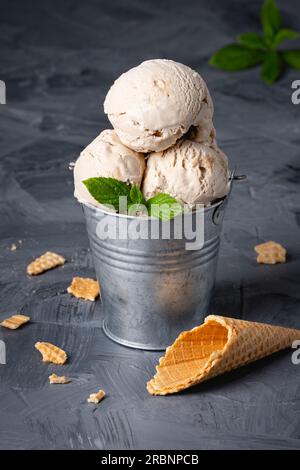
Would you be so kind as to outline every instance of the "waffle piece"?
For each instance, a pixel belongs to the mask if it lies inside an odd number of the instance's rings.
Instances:
[[[62,265],[67,261],[63,257],[55,253],[51,252],[47,252],[43,254],[43,255],[36,259],[27,266],[27,273],[30,275],[37,275],[61,265]]]
[[[106,395],[104,391],[100,389],[97,393],[92,393],[87,400],[87,402],[97,404],[102,400],[105,396]]]
[[[282,245],[273,241],[268,241],[270,242],[263,243],[255,246],[255,250],[258,254],[257,258],[257,262],[261,264],[268,264],[285,263],[286,259],[286,255],[287,251]]]
[[[50,384],[66,384],[72,382],[70,381],[72,380],[65,376],[59,376],[53,373],[53,374],[49,376],[49,380]]]
[[[19,314],[16,314],[4,320],[0,323],[0,325],[6,328],[14,330],[18,328],[22,325],[30,321],[30,317],[28,316],[23,315]]]
[[[100,292],[99,283],[93,279],[87,278],[74,277],[71,284],[66,291],[74,296],[85,300],[94,301],[99,296]]]
[[[50,343],[46,342],[38,342],[35,344],[35,348],[42,354],[42,358],[43,362],[50,362],[52,363],[61,365],[65,363],[67,359],[67,355],[65,351],[64,351],[58,347]]]

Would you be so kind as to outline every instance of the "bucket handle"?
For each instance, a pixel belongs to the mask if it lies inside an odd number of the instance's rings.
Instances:
[[[247,175],[233,175],[232,180],[235,181],[243,181],[247,179]]]

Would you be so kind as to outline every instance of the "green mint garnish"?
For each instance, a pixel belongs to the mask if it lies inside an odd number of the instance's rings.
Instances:
[[[277,49],[284,41],[299,38],[299,33],[291,29],[286,28],[282,28],[282,18],[275,0],[264,0],[261,10],[260,19],[262,27],[262,34],[255,32],[249,32],[242,34],[237,37],[237,43],[222,48],[213,55],[210,60],[210,64],[226,71],[238,71],[247,69],[262,63],[262,68],[261,77],[267,84],[271,84],[278,80],[284,71],[284,64],[296,69],[300,69],[300,50],[292,50],[286,51]]]
[[[112,206],[118,211],[120,211],[119,202],[119,197],[124,195],[127,199],[127,210],[129,215],[147,215],[165,220],[170,220],[182,212],[182,206],[178,203],[176,199],[167,194],[158,194],[147,201],[145,201],[143,194],[136,184],[130,185],[113,178],[99,177],[95,177],[83,181],[88,190],[95,200],[104,205],[108,206]]]

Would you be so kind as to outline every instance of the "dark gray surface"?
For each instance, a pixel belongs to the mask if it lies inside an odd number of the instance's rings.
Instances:
[[[213,51],[231,41],[237,33],[257,28],[258,1],[130,1],[81,1],[77,0],[45,2],[1,0],[1,79],[6,81],[8,103],[0,108],[0,320],[18,311],[31,316],[32,322],[18,331],[1,330],[0,336],[7,344],[7,365],[0,365],[0,448],[5,449],[129,449],[134,448],[181,449],[245,449],[294,449],[300,447],[299,367],[291,364],[291,351],[283,352],[175,396],[151,398],[144,386],[154,371],[159,354],[126,349],[111,342],[101,332],[101,303],[93,304],[71,298],[65,291],[73,275],[94,276],[82,212],[72,195],[72,175],[66,166],[100,130],[109,126],[100,106],[111,82],[122,72],[148,58],[167,57],[186,63],[200,72],[207,81],[215,103],[215,120],[220,145],[230,156],[231,166],[248,175],[248,181],[234,188],[225,222],[218,274],[212,312],[300,328],[299,258],[300,254],[299,231],[300,220],[299,193],[300,170],[299,149],[300,138],[299,125],[300,108],[291,104],[291,81],[300,78],[299,72],[291,71],[272,88],[260,82],[258,69],[236,74],[226,74],[210,68],[207,63]],[[287,247],[289,255],[287,264],[268,267],[256,265],[253,245],[272,238]],[[25,276],[26,264],[46,250],[58,251],[69,259],[65,266],[36,278]],[[71,357],[63,368],[43,364],[33,344],[39,340],[48,340],[63,347]],[[280,1],[287,22],[299,30],[298,1]],[[73,381],[67,386],[48,386],[48,375],[55,371],[69,375]],[[87,396],[100,387],[104,388],[108,396],[98,408],[86,403]],[[22,240],[17,250],[11,253],[9,246]]]

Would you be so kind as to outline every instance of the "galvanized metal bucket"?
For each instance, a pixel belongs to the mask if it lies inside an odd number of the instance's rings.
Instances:
[[[174,238],[174,220],[170,223],[170,239],[133,239],[130,235],[132,224],[136,224],[137,217],[130,217],[105,211],[88,204],[83,204],[83,208],[97,277],[101,287],[101,295],[105,316],[103,326],[105,334],[116,342],[129,347],[150,350],[163,350],[172,343],[179,333],[202,323],[204,318],[209,312],[209,306],[215,279],[221,228],[225,209],[229,196],[202,210],[203,222],[204,244],[199,250],[186,250],[186,243],[192,240]],[[99,223],[103,223],[104,217],[108,223],[126,222],[127,239],[120,239],[120,228],[116,237],[108,237],[104,240],[98,236]],[[139,219],[144,234],[150,233],[150,219]],[[195,225],[196,211],[178,217],[191,218],[190,222]],[[161,230],[164,222],[156,221]]]

